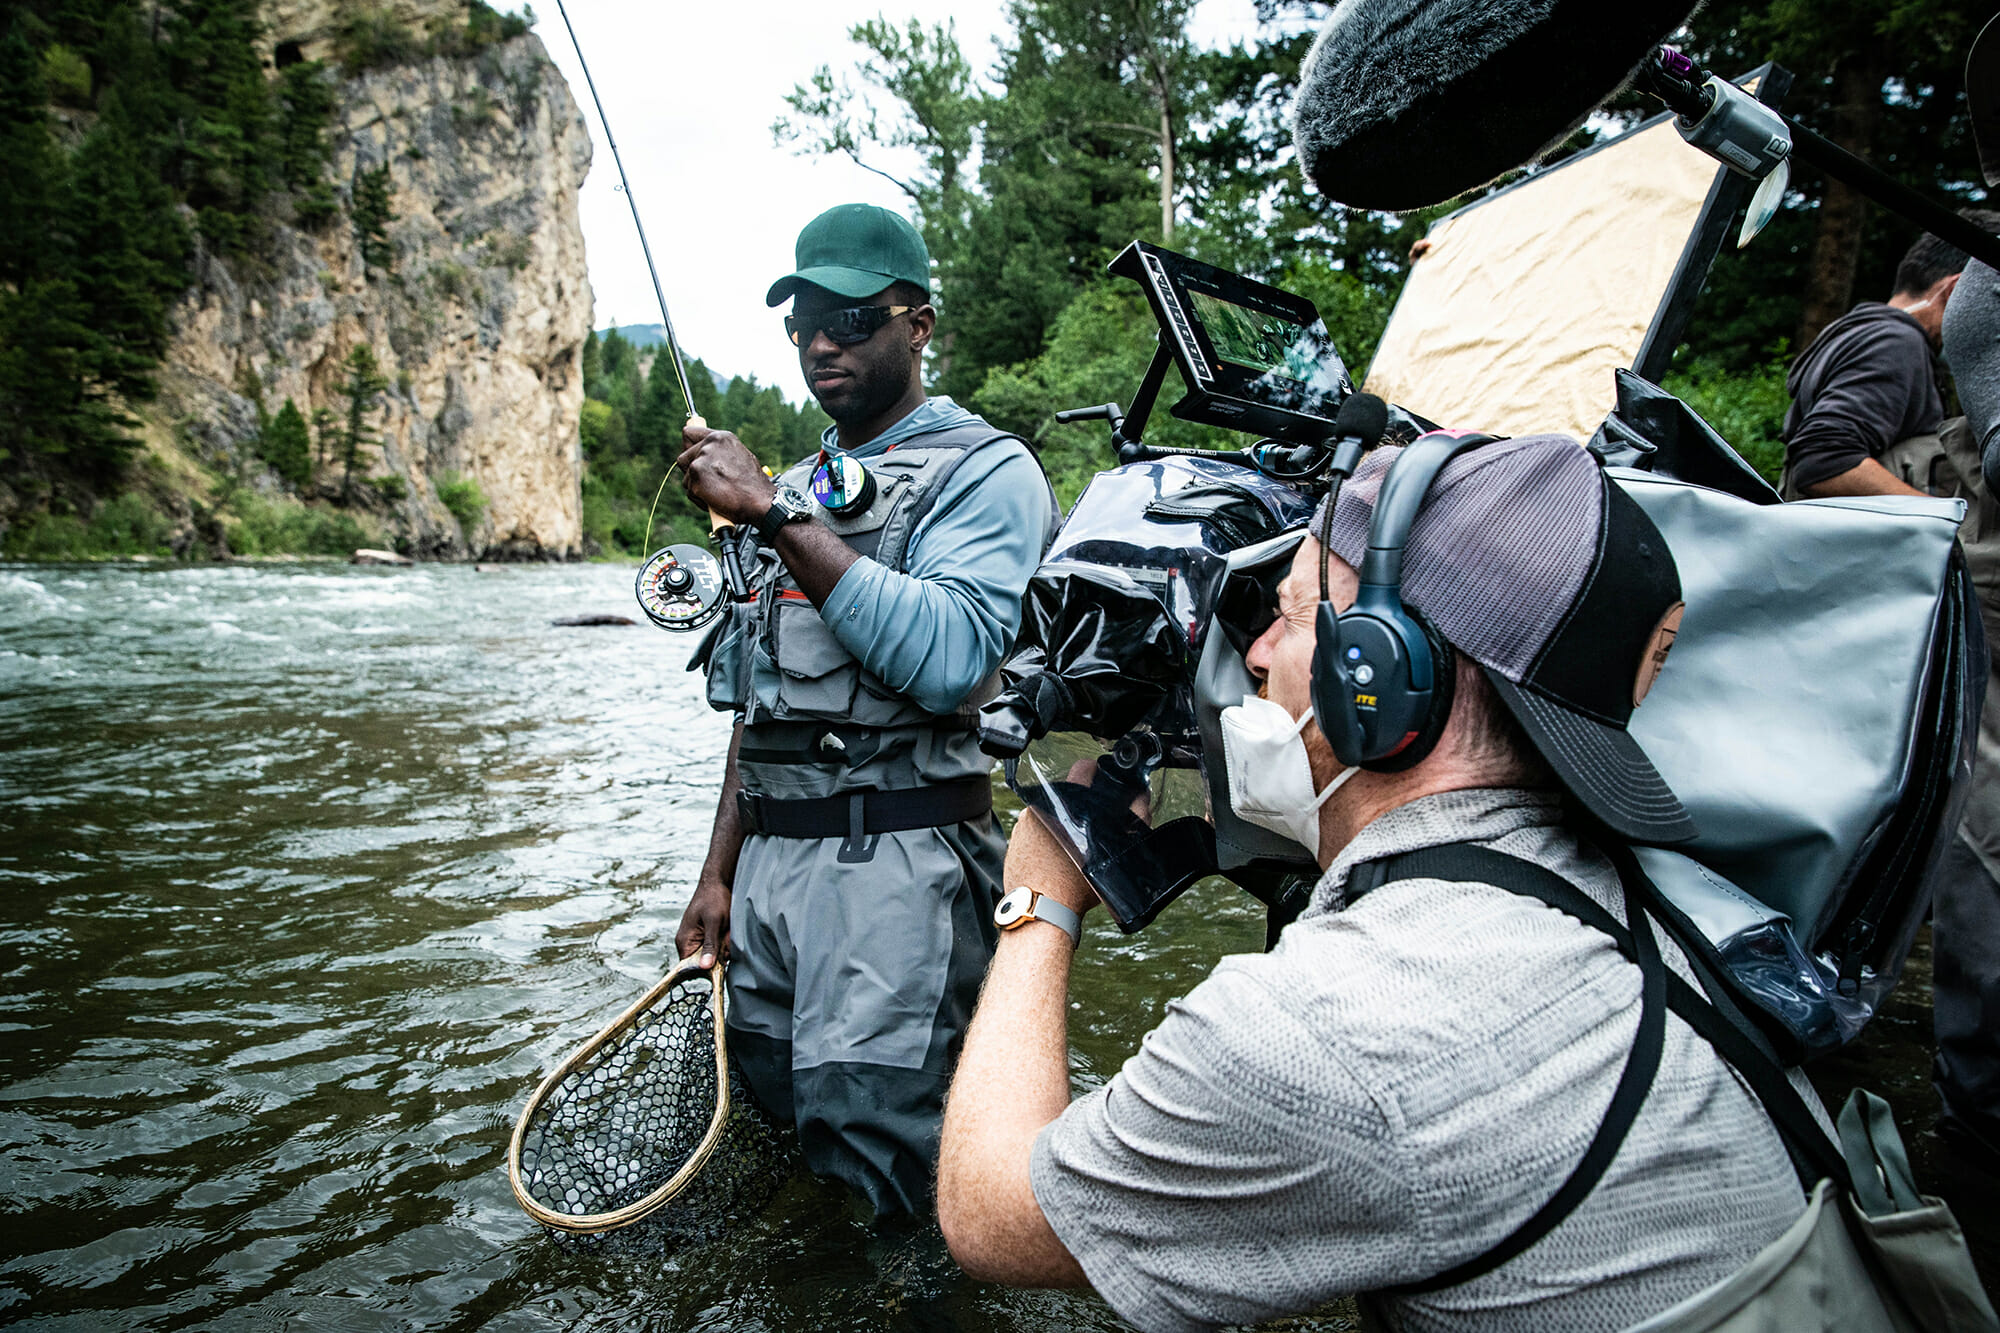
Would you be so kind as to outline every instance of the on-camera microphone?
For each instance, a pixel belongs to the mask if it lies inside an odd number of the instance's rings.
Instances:
[[[1328,469],[1338,482],[1351,476],[1366,451],[1378,444],[1388,428],[1388,410],[1386,402],[1378,396],[1363,392],[1356,392],[1348,396],[1339,409],[1334,422],[1333,456]]]
[[[1443,202],[1540,156],[1566,138],[1698,7],[1690,0],[1631,0],[1612,6],[1596,0],[1341,0],[1304,63],[1293,117],[1299,161],[1321,192],[1331,200],[1360,208],[1406,210]]]

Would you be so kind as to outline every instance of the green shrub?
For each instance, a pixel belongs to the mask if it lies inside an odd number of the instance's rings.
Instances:
[[[36,560],[69,560],[132,555],[168,556],[173,523],[138,493],[129,492],[102,503],[87,522],[72,514],[30,513],[19,518],[8,531],[0,549],[8,558]]]
[[[491,238],[488,243],[488,252],[493,262],[518,272],[528,266],[532,253],[532,244],[526,235],[510,232]]]
[[[488,502],[476,479],[456,473],[448,473],[438,482],[437,493],[440,503],[453,515],[468,538],[479,523]]]
[[[1730,371],[1710,358],[1695,358],[1665,375],[1661,386],[1683,400],[1774,486],[1780,484],[1785,450],[1779,434],[1790,399],[1785,387],[1787,360],[1781,347],[1776,359],[1746,371]]]
[[[409,62],[427,54],[426,45],[417,34],[385,10],[364,9],[352,14],[342,23],[335,36],[335,51],[344,72],[351,76],[369,69]]]
[[[368,483],[385,502],[397,503],[407,498],[408,490],[406,482],[399,474],[386,474],[368,478]]]
[[[63,43],[55,42],[46,47],[42,55],[42,75],[51,99],[59,103],[86,109],[91,105],[92,75],[88,62],[81,54]]]
[[[375,544],[366,530],[350,515],[311,508],[291,499],[271,499],[240,491],[231,501],[232,516],[225,517],[224,526],[231,551],[250,556],[288,554],[348,555],[356,548]]]
[[[462,265],[447,260],[431,267],[429,277],[438,294],[447,300],[463,300],[470,290],[469,271]]]

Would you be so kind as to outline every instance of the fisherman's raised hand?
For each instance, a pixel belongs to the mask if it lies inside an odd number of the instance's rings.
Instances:
[[[684,445],[677,464],[687,493],[699,504],[738,524],[751,524],[765,517],[774,500],[776,486],[764,473],[754,454],[732,433],[689,425],[684,430]]]

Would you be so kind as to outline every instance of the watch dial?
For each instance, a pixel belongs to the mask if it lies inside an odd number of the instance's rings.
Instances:
[[[1032,891],[1025,888],[1018,888],[1005,896],[996,907],[994,915],[995,923],[1003,928],[1011,926],[1026,916],[1030,909],[1033,899]]]

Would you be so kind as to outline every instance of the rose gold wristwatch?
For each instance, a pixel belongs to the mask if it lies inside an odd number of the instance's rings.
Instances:
[[[1059,928],[1070,937],[1073,947],[1080,946],[1081,920],[1077,913],[1060,902],[1025,886],[1012,889],[997,905],[994,914],[994,922],[1001,930],[1014,931],[1030,921],[1039,921]]]

